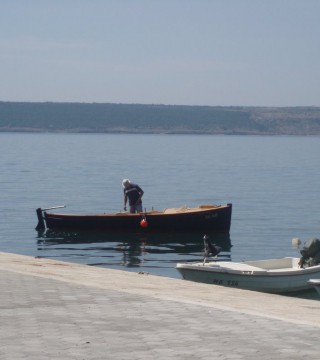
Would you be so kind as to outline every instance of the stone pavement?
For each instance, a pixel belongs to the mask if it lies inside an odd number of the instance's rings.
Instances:
[[[320,301],[301,299],[195,283],[145,274],[106,269],[5,253],[0,253],[0,360],[30,359],[34,360],[61,359],[127,359],[133,360],[148,359],[184,359],[260,359],[320,359]]]

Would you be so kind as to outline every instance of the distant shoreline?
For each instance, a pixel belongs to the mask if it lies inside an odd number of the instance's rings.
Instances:
[[[174,134],[213,135],[269,135],[316,136],[320,135],[320,107],[251,107],[231,106],[227,107],[217,106],[150,105],[136,104],[86,103],[53,103],[49,102],[37,103],[15,102],[0,102],[0,132],[59,133],[130,134]]]
[[[209,136],[258,136],[293,137],[297,136],[310,137],[319,137],[320,134],[294,134],[260,133],[218,133],[196,132],[143,132],[121,131],[123,132],[111,131],[98,132],[92,131],[59,131],[37,130],[21,130],[17,129],[5,130],[0,129],[0,133],[5,134],[67,134],[97,134],[106,135],[110,134],[119,135],[172,135],[186,135]]]

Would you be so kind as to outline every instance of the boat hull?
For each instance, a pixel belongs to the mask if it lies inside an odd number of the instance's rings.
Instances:
[[[308,285],[309,284],[314,287],[314,288],[320,296],[320,278],[318,279],[311,279],[308,281]]]
[[[78,215],[43,213],[43,220],[47,229],[56,230],[85,230],[124,231],[204,231],[208,231],[222,233],[229,233],[231,224],[232,207],[231,203],[226,205],[215,206],[191,209],[169,209],[163,212],[152,211],[141,214],[118,213],[114,214]],[[147,227],[141,227],[141,219],[147,220]]]
[[[308,268],[295,268],[264,270],[249,270],[245,268],[242,270],[237,270],[227,269],[222,266],[216,266],[212,263],[203,265],[203,263],[189,264],[177,264],[177,269],[181,274],[183,279],[193,281],[204,283],[244,289],[270,293],[283,293],[303,291],[313,287],[308,281],[312,276],[320,275],[320,265]],[[286,258],[293,259],[297,264],[300,259],[297,258]]]

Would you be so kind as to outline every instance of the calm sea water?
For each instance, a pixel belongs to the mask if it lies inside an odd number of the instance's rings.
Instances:
[[[38,234],[34,229],[37,222],[35,208],[67,205],[66,212],[83,213],[112,212],[122,210],[123,202],[121,182],[123,178],[128,178],[140,185],[145,191],[143,206],[148,210],[157,209],[213,203],[219,204],[234,203],[230,238],[212,238],[215,243],[224,244],[224,254],[236,261],[288,256],[300,256],[299,250],[292,246],[291,239],[297,236],[303,241],[320,236],[320,221],[319,216],[320,196],[319,175],[320,169],[320,137],[282,137],[170,135],[60,134],[36,134],[0,133],[1,169],[0,181],[1,189],[0,216],[0,251],[10,252],[132,271],[146,271],[154,274],[180,278],[174,266],[179,261],[200,259],[202,250],[202,236],[183,234],[178,235],[110,234]]]

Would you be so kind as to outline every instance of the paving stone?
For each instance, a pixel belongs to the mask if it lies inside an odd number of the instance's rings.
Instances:
[[[128,275],[127,285],[121,284],[122,289],[115,286],[98,285],[87,282],[91,275],[87,274],[86,281],[81,285],[81,279],[65,281],[44,273],[40,274],[24,273],[0,269],[0,360],[36,359],[56,359],[127,359],[133,360],[150,359],[198,359],[259,360],[275,358],[278,360],[307,358],[311,360],[319,359],[320,347],[320,325],[317,321],[302,320],[298,321],[284,310],[280,318],[268,312],[269,303],[264,304],[265,310],[260,313],[250,313],[250,303],[258,296],[251,292],[239,293],[246,298],[248,309],[235,303],[235,308],[223,308],[220,303],[213,304],[203,300],[200,293],[207,288],[190,285],[188,292],[193,300],[165,293],[163,278],[158,285],[156,293],[148,294],[144,288],[145,283],[141,280],[141,294],[137,289],[133,292],[130,286],[131,275]],[[299,305],[298,309],[314,312],[314,320],[319,316],[319,302],[306,300],[302,302],[289,299],[290,306]],[[266,295],[266,303],[271,300],[282,302],[277,295],[272,296]],[[88,272],[101,277],[101,268],[94,271],[88,267]],[[77,271],[86,269],[73,267],[75,278]],[[199,290],[199,302],[193,292]],[[108,270],[103,270],[102,275],[109,274]],[[183,280],[176,280],[179,285]],[[127,274],[122,273],[124,280]],[[261,295],[260,302],[265,298]]]

